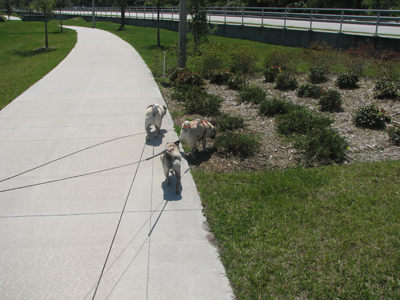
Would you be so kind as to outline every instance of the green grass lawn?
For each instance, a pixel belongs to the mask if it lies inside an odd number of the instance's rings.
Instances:
[[[243,172],[232,174],[192,172],[204,205],[204,210],[213,232],[219,243],[220,255],[238,299],[400,299],[400,161],[375,163],[365,163],[349,166],[333,166],[310,169],[297,169],[267,172]]]
[[[48,32],[49,46],[48,50],[44,49],[45,43],[44,22],[31,22],[7,21],[0,24],[0,74],[1,78],[0,83],[0,110],[4,107],[59,64],[68,54],[74,46],[76,42],[76,32],[71,30],[65,30],[60,34],[60,29],[55,23],[49,23]]]
[[[204,205],[204,212],[217,239],[221,257],[237,299],[400,299],[400,192],[399,187],[400,161],[324,167],[310,169],[288,169],[283,171],[241,172],[236,174],[192,172]],[[0,24],[0,98],[0,109],[51,70],[69,53],[76,41],[76,32],[64,29],[65,33],[59,33],[58,20],[53,20],[49,26],[49,36],[50,52],[39,49],[44,45],[44,23],[7,22]],[[97,22],[96,27],[117,35],[132,45],[139,53],[148,65],[152,65],[156,53],[175,44],[179,33],[161,29],[161,49],[156,46],[156,29],[150,28],[127,26],[125,31],[117,31],[119,24]],[[248,44],[262,52],[279,47],[255,42],[216,37],[211,37],[212,41],[224,42],[233,47],[238,44]],[[78,18],[62,22],[66,25],[85,26],[89,27],[93,24]],[[293,53],[299,54],[299,49],[290,48]]]

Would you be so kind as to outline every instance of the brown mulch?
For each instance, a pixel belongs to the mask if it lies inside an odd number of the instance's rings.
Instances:
[[[206,92],[220,96],[224,99],[221,110],[235,116],[242,116],[246,122],[246,127],[243,131],[249,133],[259,135],[261,139],[262,148],[260,152],[252,157],[246,158],[235,157],[219,152],[213,145],[212,140],[208,139],[207,144],[208,152],[203,151],[201,144],[195,161],[189,156],[190,152],[186,152],[189,164],[193,168],[197,168],[217,172],[231,172],[241,170],[262,170],[283,169],[301,164],[305,164],[301,154],[283,137],[277,133],[274,118],[267,117],[258,115],[258,105],[247,103],[238,104],[235,100],[238,92],[227,88],[226,86],[206,83]],[[359,108],[374,103],[380,108],[385,109],[388,115],[392,117],[392,121],[400,123],[400,100],[379,100],[374,97],[375,79],[361,78],[359,84],[359,88],[351,90],[340,90],[335,85],[336,75],[332,75],[329,81],[319,85],[326,90],[331,89],[339,90],[343,100],[342,111],[332,113],[328,112],[322,113],[336,121],[331,126],[338,130],[342,136],[350,143],[343,164],[353,164],[358,162],[377,161],[400,158],[400,147],[391,143],[386,130],[373,130],[356,127],[353,121],[353,117]],[[274,83],[266,83],[261,76],[255,76],[249,80],[250,84],[256,84],[262,87],[267,93],[267,97],[276,97],[289,100],[296,104],[306,105],[309,109],[319,111],[319,105],[317,100],[309,98],[298,98],[296,91],[283,92],[274,89]],[[170,98],[175,88],[160,86],[161,91],[170,112],[174,112],[173,117],[175,125],[181,126],[186,118],[206,120],[213,122],[213,119],[198,115],[187,115],[182,104]],[[307,83],[305,75],[297,75],[299,85]]]

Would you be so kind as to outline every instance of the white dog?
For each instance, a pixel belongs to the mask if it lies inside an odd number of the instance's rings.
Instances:
[[[164,172],[166,179],[168,185],[170,185],[170,180],[169,171],[172,169],[174,172],[177,179],[176,188],[176,194],[179,194],[179,185],[181,177],[181,155],[179,149],[179,145],[180,141],[179,140],[174,143],[171,142],[166,144],[165,148],[165,152],[161,154],[160,158],[163,166]]]
[[[167,109],[165,106],[159,105],[157,102],[156,104],[148,106],[145,113],[145,129],[147,134],[146,139],[146,140],[150,140],[150,126],[154,125],[156,130],[154,135],[156,139],[158,135],[161,131],[161,128],[162,120],[166,113]]]
[[[203,150],[207,152],[206,145],[206,139],[215,137],[217,131],[215,127],[211,123],[207,121],[201,121],[197,120],[195,121],[185,121],[182,125],[180,136],[180,140],[186,140],[190,143],[192,148],[191,154],[194,160],[195,159],[194,152],[197,148],[197,142],[202,141]]]

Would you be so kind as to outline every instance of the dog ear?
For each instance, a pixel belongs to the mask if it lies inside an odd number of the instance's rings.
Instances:
[[[179,148],[180,140],[178,140],[174,142],[176,146],[178,146]]]

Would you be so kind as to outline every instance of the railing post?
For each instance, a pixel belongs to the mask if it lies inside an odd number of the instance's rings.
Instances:
[[[145,6],[143,6],[143,9],[144,15],[143,19],[145,19]]]
[[[284,20],[284,29],[286,29],[287,14],[287,9],[285,9]]]
[[[264,7],[262,10],[262,19],[261,26],[264,27],[263,23],[264,17]]]
[[[342,33],[343,18],[344,11],[342,9],[341,13],[341,17],[340,28],[340,33]]]
[[[244,10],[242,7],[242,27],[244,24]]]
[[[379,35],[378,34],[378,28],[380,20],[379,17],[380,19],[380,12],[378,12],[376,24],[375,36]]]
[[[310,17],[310,30],[312,30],[312,26],[313,16],[313,10],[311,10]]]
[[[226,7],[224,7],[224,25],[226,25],[226,15],[227,17]]]

